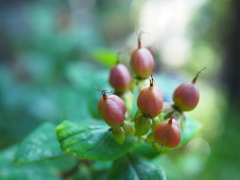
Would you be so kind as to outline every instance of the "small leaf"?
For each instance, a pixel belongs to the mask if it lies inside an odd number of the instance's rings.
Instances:
[[[16,152],[13,162],[17,165],[19,165],[33,162],[38,161],[65,156],[65,154],[61,151],[55,132],[55,125],[54,125],[50,123],[45,123],[39,127],[33,132],[25,139],[22,142],[19,146]]]
[[[109,174],[108,179],[109,180],[113,180],[111,179],[118,180],[166,180],[166,176],[164,171],[159,167],[158,167],[153,163],[139,156],[131,155],[133,154],[129,154],[115,161],[114,160],[113,166]]]
[[[57,127],[56,131],[59,141],[61,145],[62,151],[70,155],[93,160],[103,161],[114,160],[122,156],[127,153],[132,146],[136,143],[137,139],[134,137],[127,136],[123,144],[118,144],[115,140],[111,132],[108,131],[109,127],[103,123],[98,122],[103,125],[95,125],[81,124],[73,123],[68,121],[64,121]],[[94,122],[90,124],[95,124]]]

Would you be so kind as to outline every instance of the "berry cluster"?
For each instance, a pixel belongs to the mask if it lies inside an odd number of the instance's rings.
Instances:
[[[205,68],[198,72],[192,82],[187,82],[182,84],[174,90],[173,99],[174,102],[170,109],[164,109],[164,98],[162,92],[156,85],[152,74],[151,74],[154,68],[154,60],[150,51],[146,48],[142,47],[141,40],[141,36],[145,32],[141,31],[137,33],[138,41],[138,48],[133,51],[130,60],[130,66],[134,75],[133,79],[127,67],[119,62],[119,56],[118,56],[116,65],[110,70],[109,83],[115,89],[114,94],[106,95],[113,92],[109,92],[106,90],[96,89],[102,92],[102,97],[98,103],[98,111],[101,116],[110,127],[110,129],[116,141],[120,144],[124,142],[125,138],[125,134],[132,136],[136,136],[140,139],[144,139],[147,143],[151,143],[154,149],[158,151],[162,151],[164,147],[169,148],[174,148],[178,146],[181,140],[181,134],[182,130],[179,124],[180,118],[175,117],[176,112],[184,117],[183,111],[188,111],[192,110],[197,106],[199,99],[199,91],[196,83],[198,76]],[[138,85],[140,91],[137,98],[137,104],[138,110],[133,118],[128,112],[129,108],[125,106],[126,102],[125,94],[129,93],[129,89],[134,92],[134,86],[131,87],[132,82]],[[141,86],[140,83],[148,79],[151,82],[147,86]],[[163,118],[162,112],[168,112],[168,118]]]

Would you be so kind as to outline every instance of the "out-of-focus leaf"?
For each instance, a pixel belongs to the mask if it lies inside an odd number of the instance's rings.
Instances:
[[[139,146],[137,146],[133,148],[133,152],[136,153],[138,153],[145,157],[149,159],[151,159],[159,155],[159,151],[158,153],[155,149],[153,149],[151,145],[144,142]]]
[[[112,166],[112,163],[114,162],[110,161],[96,161],[92,164],[91,169],[92,175],[92,179],[97,180],[106,180],[109,172],[109,170]]]
[[[15,145],[14,147],[11,147],[0,152],[0,157],[1,161],[0,162],[0,179],[3,180],[15,180],[19,179],[30,180],[40,180],[44,179],[59,180],[61,179],[55,172],[51,171],[51,169],[43,164],[40,163],[36,164],[34,163],[30,165],[27,165],[17,166],[12,163],[12,158],[16,149]]]
[[[178,147],[179,147],[185,144],[191,140],[200,130],[202,128],[202,124],[198,121],[191,117],[187,116],[186,117],[186,122],[185,127],[183,133],[182,131],[181,141]]]
[[[97,121],[89,122],[85,124],[81,123],[82,124],[73,123],[68,121],[64,121],[57,127],[56,131],[59,141],[61,145],[62,151],[70,155],[93,160],[103,161],[114,160],[122,156],[127,153],[132,146],[136,143],[137,139],[134,137],[126,136],[125,142],[121,145],[116,142],[112,134],[108,131],[109,127],[106,125]],[[99,123],[100,125],[96,125]]]
[[[61,157],[65,155],[61,150],[55,133],[55,125],[49,123],[45,123],[38,128],[27,137],[19,146],[16,152],[14,159],[14,163],[18,165],[32,162],[45,160],[48,159]]]
[[[95,87],[100,88],[98,89],[103,89],[111,91],[113,88],[109,85],[108,81],[109,77],[109,71],[107,70],[100,70],[93,73],[92,72],[92,76],[91,85],[89,86],[88,93],[88,104],[89,110],[92,116],[97,119],[102,119],[98,112],[98,102],[101,97],[102,97],[102,93],[95,89]]]
[[[139,156],[135,156],[131,154],[127,154],[127,155],[115,161],[112,167],[108,177],[108,180],[113,180],[111,179],[118,180],[123,180],[121,179],[128,180],[166,180],[165,172],[161,169],[163,168],[158,167],[153,163]]]
[[[106,49],[97,49],[93,50],[90,54],[90,56],[95,60],[107,67],[109,68],[113,67],[116,64],[117,60],[117,56],[116,58],[117,53]]]

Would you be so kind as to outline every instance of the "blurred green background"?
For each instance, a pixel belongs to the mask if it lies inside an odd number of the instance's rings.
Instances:
[[[51,121],[57,124],[66,119],[77,121],[91,117],[90,113],[95,107],[96,98],[94,92],[94,86],[101,88],[102,81],[106,84],[108,76],[107,69],[114,65],[117,51],[123,53],[122,60],[126,65],[129,61],[131,51],[137,47],[136,31],[143,30],[148,33],[142,36],[142,44],[151,50],[156,61],[155,73],[161,73],[171,79],[170,84],[166,83],[164,89],[167,101],[171,101],[171,92],[182,82],[192,80],[198,71],[206,66],[207,68],[199,78],[198,83],[201,95],[200,103],[196,109],[188,114],[199,120],[204,125],[201,133],[180,151],[170,153],[155,160],[165,169],[168,178],[173,180],[184,179],[203,180],[201,179],[235,180],[240,179],[240,153],[239,130],[240,126],[239,115],[240,86],[239,75],[239,29],[240,5],[237,0],[208,0],[148,0],[119,1],[101,0],[70,0],[64,1],[50,0],[14,0],[12,1],[1,1],[0,6],[0,123],[0,149],[3,150],[18,143],[40,124],[46,121]]]

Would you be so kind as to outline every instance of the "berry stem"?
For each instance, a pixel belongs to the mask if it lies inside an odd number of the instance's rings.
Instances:
[[[152,74],[147,74],[145,75],[150,75],[151,76],[150,81],[150,88],[153,88],[155,80],[154,79]]]
[[[143,31],[139,31],[137,32],[138,44],[138,49],[140,49],[142,47],[141,42],[141,38],[142,34],[146,33]]]
[[[119,64],[120,62],[120,57],[122,53],[120,52],[118,52],[116,56],[117,61],[116,64]]]
[[[205,66],[203,69],[198,72],[196,76],[193,80],[192,83],[196,83],[198,77],[201,72],[202,74],[202,70],[203,72],[206,68]]]
[[[112,90],[108,92],[107,90],[98,89],[96,86],[95,89],[102,92],[102,95],[104,100],[108,99],[108,95],[107,97],[106,93],[112,93],[114,91]]]

